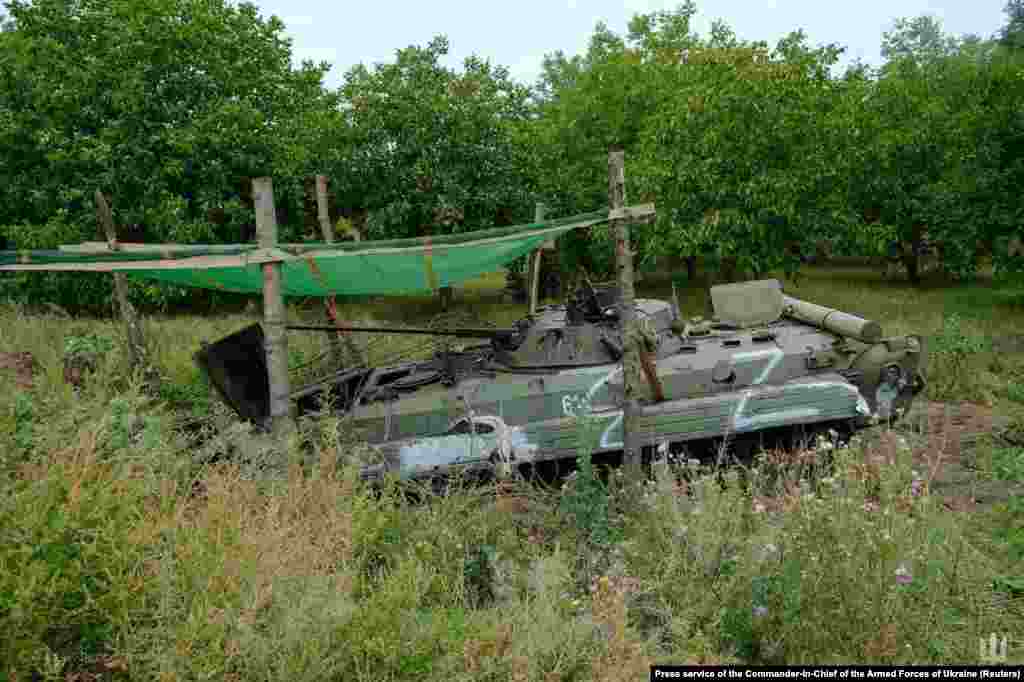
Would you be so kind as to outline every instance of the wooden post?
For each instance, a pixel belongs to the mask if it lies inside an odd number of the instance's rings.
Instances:
[[[620,321],[623,337],[623,372],[624,390],[623,413],[623,465],[637,475],[641,462],[641,452],[636,442],[635,415],[638,410],[636,390],[641,383],[641,372],[638,350],[639,331],[636,324],[633,266],[633,254],[630,248],[630,233],[628,219],[618,219],[612,221],[616,242],[616,255],[620,293]],[[609,198],[610,210],[624,209],[626,201],[624,161],[624,151],[613,148],[609,153]]]
[[[329,216],[327,196],[327,178],[323,175],[316,175],[316,188],[318,211],[318,217],[324,241],[328,243],[334,243],[334,233]],[[347,333],[340,331],[332,337],[332,350],[340,369],[346,365],[343,347],[348,350],[351,362],[362,363],[361,354],[351,338]],[[326,299],[326,308],[328,316],[334,326],[339,327],[343,326],[337,315],[336,299],[333,294]],[[358,232],[355,233],[358,241]]]
[[[453,288],[450,286],[443,286],[438,289],[441,309],[442,311],[447,312],[450,308],[453,302]]]
[[[530,285],[529,312],[530,316],[536,314],[539,292],[539,281],[541,266],[542,256],[544,244],[531,254],[530,267],[528,271]],[[545,216],[545,207],[543,203],[536,202],[534,223],[542,223]]]
[[[286,328],[286,312],[283,294],[282,267],[280,261],[262,264],[264,309],[263,322],[265,338],[265,349],[269,389],[269,426],[273,434],[280,435],[286,430],[290,416],[290,384],[288,372],[288,354]],[[276,249],[278,240],[276,218],[271,177],[253,178],[253,190],[259,246],[263,249]]]
[[[126,275],[116,271],[113,275],[115,294],[120,310],[121,315],[126,325],[128,346],[129,364],[133,371],[141,367],[146,370],[146,357],[144,339],[137,315],[128,298]],[[116,237],[116,230],[110,206],[102,192],[97,188],[94,195],[98,219],[104,230],[109,249],[113,251],[121,251],[120,246]]]

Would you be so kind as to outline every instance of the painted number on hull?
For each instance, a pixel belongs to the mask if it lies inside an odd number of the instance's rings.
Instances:
[[[562,407],[564,415],[572,417],[586,413],[590,411],[590,406],[585,395],[579,394],[567,394],[562,397]]]

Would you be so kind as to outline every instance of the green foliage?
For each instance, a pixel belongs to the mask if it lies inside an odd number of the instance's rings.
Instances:
[[[79,448],[70,448],[65,459],[52,462],[43,450],[34,455],[40,469],[9,486],[0,507],[5,536],[0,551],[0,614],[9,625],[0,636],[0,657],[11,670],[26,670],[41,664],[44,652],[59,658],[74,669],[111,652],[117,644],[118,633],[131,618],[140,617],[148,605],[136,575],[147,548],[125,542],[143,514],[145,487],[126,480],[121,467],[99,460],[85,438]]]
[[[982,386],[979,379],[975,359],[981,353],[989,350],[990,344],[984,337],[964,322],[959,314],[951,313],[943,316],[943,322],[939,333],[928,340],[929,365],[927,369],[929,397],[939,400],[980,400],[984,398]]]
[[[610,522],[609,491],[607,485],[602,481],[593,463],[592,453],[594,440],[601,422],[587,416],[578,416],[579,454],[576,460],[577,468],[570,483],[567,484],[560,503],[560,509],[571,521],[576,530],[581,534],[584,547],[588,549],[608,546],[613,537]]]
[[[30,348],[42,365],[33,391],[0,390],[3,478],[0,511],[0,617],[13,625],[0,635],[0,674],[188,679],[495,679],[620,680],[646,676],[650,659],[694,663],[836,661],[973,661],[978,636],[1019,629],[1021,617],[1012,600],[1019,586],[1024,508],[1015,497],[986,515],[948,513],[928,473],[915,472],[908,452],[857,444],[833,457],[834,468],[808,477],[808,465],[823,453],[773,454],[741,476],[700,466],[656,467],[655,481],[639,484],[612,473],[607,484],[590,460],[560,494],[520,482],[501,493],[454,484],[440,496],[425,489],[410,497],[394,486],[375,493],[357,480],[358,450],[340,440],[338,419],[322,418],[301,450],[279,448],[294,465],[282,472],[253,472],[242,459],[210,466],[175,429],[164,405],[113,386],[112,375],[100,370],[77,398],[60,380],[66,332],[62,318],[2,310],[0,351]],[[872,318],[887,310],[894,329],[925,328],[938,313],[991,300],[994,319],[972,317],[947,333],[949,348],[977,348],[975,332],[1014,329],[1020,310],[999,303],[1002,290],[989,287],[923,290],[855,279],[813,268],[796,295],[834,305],[853,300]],[[181,395],[204,388],[190,357],[200,338],[215,338],[246,323],[242,316],[152,320],[155,359]],[[1019,452],[996,450],[982,473],[993,478],[1017,475]],[[215,434],[242,455],[267,444],[236,426]],[[81,320],[75,337],[113,338],[110,322]],[[29,449],[18,451],[14,414],[31,432]],[[585,459],[597,433],[582,422],[579,454]],[[981,521],[984,543],[963,533],[971,518]],[[365,309],[342,311],[357,320]]]
[[[262,19],[250,3],[122,0],[108,3],[10,2],[9,27],[0,34],[0,238],[16,248],[44,248],[98,237],[92,194],[98,188],[110,195],[123,240],[233,243],[252,237],[251,176],[273,175],[282,240],[298,241],[317,226],[309,176],[322,172],[331,178],[332,220],[349,222],[371,237],[401,237],[526,221],[536,198],[546,201],[551,216],[590,210],[605,203],[607,150],[614,145],[627,151],[628,202],[657,201],[658,221],[633,231],[640,266],[680,257],[700,258],[711,275],[730,278],[773,271],[795,272],[804,258],[826,245],[838,254],[897,261],[916,283],[931,265],[947,277],[969,279],[990,262],[999,277],[1020,276],[1018,188],[1024,181],[1024,130],[1019,112],[1024,90],[1016,39],[1022,12],[1013,0],[999,41],[947,34],[933,17],[899,19],[883,37],[884,66],[877,71],[858,64],[834,76],[841,46],[813,44],[796,29],[775,45],[741,40],[721,21],[704,37],[692,30],[695,2],[633,17],[623,36],[598,23],[583,53],[545,55],[541,78],[532,89],[515,82],[504,67],[470,56],[458,70],[442,65],[450,47],[444,36],[396,51],[392,62],[351,68],[336,93],[322,87],[325,64],[291,67],[291,51],[278,18]],[[110,277],[31,272],[1,281],[4,293],[22,300],[52,300],[99,310],[109,302]],[[609,230],[597,228],[560,239],[563,268],[600,277],[613,273],[614,245]],[[186,289],[133,281],[132,300],[165,307],[197,301]]]
[[[96,334],[89,334],[85,335],[70,335],[65,338],[63,351],[65,356],[90,355],[101,355],[111,351],[114,347],[113,341],[110,338]]]
[[[261,19],[254,4],[178,0],[63,3],[14,1],[8,4],[11,28],[0,34],[0,221],[9,248],[52,248],[98,237],[92,193],[98,188],[109,195],[124,240],[159,242],[192,241],[240,241],[240,228],[251,221],[251,210],[236,211],[251,200],[247,178],[258,175],[281,176],[275,195],[282,212],[281,239],[299,241],[303,190],[294,177],[325,170],[311,150],[329,149],[326,122],[337,117],[334,98],[320,86],[327,66],[308,63],[292,68],[290,46],[279,18]],[[27,297],[60,296],[60,302],[98,302],[99,291],[68,291],[67,276],[32,276],[23,293]]]
[[[694,471],[688,475],[688,495],[671,494],[675,476],[668,470],[660,477],[658,489],[629,520],[627,560],[630,572],[654,587],[657,608],[666,613],[686,613],[686,621],[673,630],[679,647],[714,633],[723,650],[755,665],[850,660],[881,662],[950,660],[971,655],[967,638],[960,642],[956,634],[991,608],[976,586],[993,567],[976,565],[964,529],[920,485],[907,447],[888,457],[876,486],[864,485],[881,453],[859,442],[847,448],[831,449],[832,469],[812,480],[805,477],[798,458],[788,459],[781,453],[763,455],[743,477]]]
[[[992,457],[993,461],[993,475],[999,480],[1014,482],[1024,482],[1024,448],[1016,447],[997,448]]]
[[[515,138],[514,126],[525,119],[528,90],[510,79],[507,69],[474,56],[466,59],[460,72],[440,64],[449,49],[447,38],[438,35],[426,47],[412,46],[397,51],[394,63],[354,67],[347,72],[341,94],[350,109],[348,114],[354,155],[337,192],[355,205],[369,210],[368,237],[377,239],[459,231],[502,223],[513,224],[512,216],[525,220],[532,205]]]
[[[1024,48],[1024,4],[1019,0],[1007,0],[1004,11],[1007,16],[1007,23],[1001,28],[999,38],[1002,45],[1007,48],[1014,51],[1018,51]]]
[[[34,401],[31,394],[23,393],[17,396],[14,403],[13,415],[14,421],[14,430],[13,437],[15,446],[22,451],[30,451],[33,447],[35,426],[34,419]]]

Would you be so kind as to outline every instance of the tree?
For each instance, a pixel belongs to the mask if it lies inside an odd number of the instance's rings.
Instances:
[[[674,69],[672,94],[646,119],[638,181],[659,200],[659,219],[649,235],[654,252],[700,258],[729,278],[744,272],[763,273],[780,266],[791,271],[798,266],[803,245],[827,226],[833,199],[830,139],[820,135],[823,119],[829,112],[835,87],[828,70],[842,51],[833,45],[810,49],[802,32],[791,33],[771,52],[761,43],[742,43],[726,26],[718,24],[707,42],[688,51],[685,61]]]
[[[1007,17],[1007,22],[1002,28],[999,33],[999,41],[1002,46],[1011,50],[1016,51],[1024,48],[1024,0],[1009,0],[1003,10]]]
[[[886,63],[879,80],[862,84],[857,116],[861,150],[848,168],[847,199],[856,218],[851,217],[850,239],[864,252],[881,255],[890,247],[905,267],[912,282],[920,281],[923,254],[933,248],[938,254],[938,268],[955,277],[972,277],[982,257],[990,253],[998,256],[998,243],[1010,229],[1017,201],[1007,202],[1004,198],[1017,160],[1007,153],[1007,145],[1013,138],[1015,111],[1021,92],[1006,61],[980,41],[958,41],[957,50],[944,54],[903,52]],[[951,39],[933,36],[933,42],[950,45]]]
[[[903,18],[897,19],[892,30],[882,34],[881,55],[888,62],[894,62],[905,59],[911,59],[918,63],[933,61],[956,54],[960,45],[960,40],[943,32],[940,19],[927,15],[911,18]]]
[[[538,160],[536,182],[540,194],[555,213],[564,214],[592,210],[607,204],[607,152],[613,145],[625,150],[631,175],[627,182],[630,202],[652,198],[633,178],[639,145],[648,117],[670,93],[674,86],[673,75],[686,49],[698,42],[689,25],[696,10],[693,2],[686,2],[673,10],[633,16],[625,39],[598,22],[585,53],[569,58],[559,52],[547,57],[538,90],[541,94],[530,138],[534,157]],[[603,275],[611,274],[614,261],[613,239],[607,229],[595,228],[584,234],[571,233],[559,240],[565,269]],[[641,261],[652,256],[641,230],[634,237]]]
[[[444,67],[439,60],[448,53],[448,39],[439,35],[425,47],[412,46],[398,51],[394,63],[356,66],[347,73],[341,93],[346,104],[353,149],[345,184],[339,190],[344,201],[370,211],[369,233],[371,237],[404,237],[474,228],[510,221],[513,214],[525,220],[533,211],[528,181],[520,169],[515,126],[527,116],[528,89],[512,81],[506,69],[475,57],[466,59],[461,72]]]
[[[91,198],[97,187],[110,196],[119,222],[128,228],[122,238],[157,241],[239,241],[241,225],[252,221],[246,203],[249,176],[313,172],[316,145],[329,144],[333,136],[306,129],[311,121],[327,123],[336,104],[320,84],[327,64],[292,66],[290,45],[279,18],[262,19],[252,3],[233,4],[222,0],[10,0],[10,27],[0,35],[0,230],[20,248],[41,248],[95,237],[96,225]],[[278,202],[282,209],[282,239],[295,238],[299,232],[300,188],[281,181]],[[208,221],[209,212],[220,212],[219,224]],[[62,281],[45,275],[36,281]]]

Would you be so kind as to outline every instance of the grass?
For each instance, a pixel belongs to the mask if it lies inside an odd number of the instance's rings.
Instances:
[[[0,312],[0,352],[32,351],[38,365],[32,390],[0,389],[0,671],[12,679],[100,679],[519,680],[646,680],[650,663],[976,663],[979,637],[1007,633],[1011,662],[1024,660],[1024,537],[1021,498],[953,512],[929,464],[942,456],[928,433],[882,433],[837,450],[766,454],[742,471],[717,472],[688,463],[659,464],[654,480],[602,479],[586,464],[590,431],[580,423],[580,472],[557,491],[519,484],[501,490],[460,487],[413,505],[396,487],[370,492],[356,478],[359,446],[345,441],[331,418],[308,424],[287,444],[270,446],[236,425],[194,369],[191,356],[202,340],[213,340],[251,322],[247,316],[148,318],[145,331],[165,380],[160,397],[147,397],[132,381],[120,353],[108,352],[78,394],[63,382],[63,355],[68,338],[108,338],[121,348],[119,326],[104,320],[66,320],[8,308]],[[881,320],[888,333],[915,331],[934,337],[930,383],[951,399],[975,395],[1009,416],[1018,415],[1023,348],[1002,345],[1023,322],[1019,294],[990,286],[913,290],[854,271],[811,270],[790,290],[793,295]],[[972,485],[1024,484],[1024,461],[1019,445],[990,440],[971,457]],[[344,317],[366,323],[427,324],[441,312],[427,300],[412,298],[380,307],[370,300],[339,306]],[[458,294],[457,302],[474,301],[479,317],[507,325],[523,308],[498,301],[493,280]],[[319,335],[296,335],[295,350],[309,357],[323,350]],[[180,424],[185,408],[208,432],[203,446]],[[695,289],[681,289],[686,311],[697,315],[702,306]],[[828,454],[832,470],[814,475],[806,464]],[[211,463],[210,452],[232,449],[243,456]],[[640,293],[662,294],[664,285],[649,280]],[[323,318],[311,304],[292,313]]]

